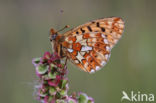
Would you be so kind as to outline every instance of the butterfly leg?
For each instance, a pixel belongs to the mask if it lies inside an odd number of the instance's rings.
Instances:
[[[67,62],[68,56],[67,58],[66,56],[65,64],[66,66]]]

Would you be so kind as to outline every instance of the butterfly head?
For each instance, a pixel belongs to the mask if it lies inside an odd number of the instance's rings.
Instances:
[[[66,25],[65,27],[57,31],[55,31],[52,27],[50,30],[50,41],[55,40],[56,40],[56,38],[58,34],[58,32],[62,31],[67,28],[69,28],[69,25]]]
[[[53,28],[51,29],[50,30],[50,41],[55,40],[58,34]]]

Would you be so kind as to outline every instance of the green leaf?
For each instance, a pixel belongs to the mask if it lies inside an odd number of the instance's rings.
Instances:
[[[52,70],[54,66],[56,69],[57,67],[57,66],[53,64],[50,64]]]
[[[40,62],[40,58],[34,58],[34,63],[37,64]]]
[[[40,89],[39,96],[44,97],[49,93],[45,92],[45,93],[41,90]]]
[[[55,88],[51,87],[49,89],[49,93],[52,95],[54,95],[56,91]]]
[[[64,96],[68,93],[64,90],[61,90],[60,93],[61,96]]]
[[[53,96],[49,96],[48,101],[48,103],[51,103],[52,99],[53,101]]]
[[[80,101],[77,103],[87,103],[88,102],[88,98],[87,95],[83,94],[80,94],[78,101]]]
[[[52,73],[53,72],[49,72],[48,75],[49,78],[51,79],[55,79],[57,74],[56,72]]]
[[[67,82],[67,80],[63,80],[62,83],[61,89],[62,88],[64,88],[66,86]]]
[[[63,100],[58,100],[60,99],[56,100],[56,103],[67,103]]]
[[[45,74],[48,70],[49,66],[48,65],[44,65],[42,64],[40,65],[36,68],[36,69],[39,74]]]
[[[90,101],[89,99],[87,103],[92,103],[91,99]]]
[[[72,100],[69,100],[69,103],[76,103]]]

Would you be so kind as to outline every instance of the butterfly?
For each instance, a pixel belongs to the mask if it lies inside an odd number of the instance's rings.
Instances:
[[[53,51],[57,53],[61,58],[64,58],[65,57],[78,67],[84,71],[86,72],[93,73],[96,71],[100,70],[101,68],[105,66],[109,59],[111,54],[111,50],[121,37],[124,29],[124,22],[121,18],[117,17],[113,17],[109,18],[106,18],[94,20],[79,26],[68,31],[63,34],[60,34],[53,29],[50,30],[50,40],[52,45]],[[68,26],[65,26],[62,30],[65,28],[68,28]]]

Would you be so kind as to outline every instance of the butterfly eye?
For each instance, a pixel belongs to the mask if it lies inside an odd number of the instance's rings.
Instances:
[[[51,41],[56,39],[57,35],[58,34],[54,34],[52,35],[51,35],[50,39]]]
[[[58,34],[54,34],[52,37],[52,39],[55,39],[57,35]]]

